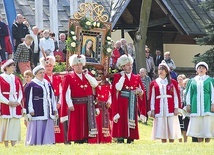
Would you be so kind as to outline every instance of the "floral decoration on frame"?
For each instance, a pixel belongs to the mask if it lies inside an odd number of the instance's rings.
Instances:
[[[74,24],[72,24],[69,29],[69,35],[66,41],[66,50],[72,53],[76,53],[78,51],[76,49],[79,44],[79,40],[78,42],[75,32]]]
[[[94,78],[98,77],[98,72],[96,68],[94,66],[88,65],[89,66],[84,66],[83,69],[87,69],[90,74],[94,77],[96,77]]]
[[[114,67],[110,67],[109,70],[110,75],[111,74],[118,73],[120,70]]]
[[[103,51],[106,56],[110,56],[112,52],[113,49],[112,44],[112,40],[110,31],[109,29],[106,35],[105,42],[105,43],[103,47]]]
[[[92,19],[85,17],[84,17],[80,19],[80,25],[83,29],[88,30],[95,28],[102,28],[103,27],[103,23],[101,22],[95,21]]]

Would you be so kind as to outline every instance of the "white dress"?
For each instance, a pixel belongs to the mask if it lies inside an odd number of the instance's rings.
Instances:
[[[17,108],[13,107],[11,108],[10,109],[10,115],[6,116],[2,115],[0,117],[0,142],[5,141],[20,141],[21,139],[21,127],[20,118],[22,117],[15,114],[16,109]],[[10,92],[16,92],[15,87],[15,77],[13,74],[9,75],[4,73],[0,75],[4,78],[4,79],[6,82],[10,84]],[[19,95],[11,95],[10,93],[9,97],[10,101],[16,101],[20,104],[23,96],[22,95],[21,83],[19,86]],[[3,102],[0,104],[8,103],[9,101],[8,99],[4,97],[2,92],[0,88],[0,102]]]
[[[200,110],[198,110],[197,114],[190,114],[190,120],[187,132],[187,136],[195,137],[200,138],[213,138],[214,136],[214,113],[208,113],[210,112],[205,113],[204,111],[204,107],[206,104],[203,100],[203,94],[206,92],[198,90],[203,90],[204,81],[209,77],[206,75],[205,75],[200,77],[198,76],[197,75],[194,79],[196,80],[197,86],[197,92],[198,100],[197,104]],[[211,86],[211,92],[210,90],[211,96],[211,103],[214,103],[214,89],[212,84]],[[186,100],[188,106],[190,103],[191,97],[191,93],[189,90],[187,93]],[[198,99],[200,98],[201,100]]]
[[[155,117],[154,122],[153,120],[152,136],[152,140],[161,139],[180,139],[181,137],[180,122],[179,124],[178,116],[173,116],[175,115],[169,116],[167,116],[168,111],[167,108],[168,107],[167,104],[168,104],[166,98],[163,98],[160,100],[162,109],[162,114]],[[156,81],[158,83],[160,90],[160,94],[162,95],[166,94],[166,87],[168,83],[167,79],[165,79],[157,78]],[[155,101],[155,90],[153,86],[152,90],[151,101],[151,105],[154,105]],[[177,103],[178,106],[178,97],[175,88],[174,89],[174,103]]]

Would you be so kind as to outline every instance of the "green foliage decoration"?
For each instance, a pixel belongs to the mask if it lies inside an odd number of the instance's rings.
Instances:
[[[105,40],[105,44],[103,45],[103,49],[104,55],[109,56],[111,55],[113,49],[112,46],[112,42],[111,33],[109,29],[108,32],[106,34]]]
[[[60,62],[58,63],[57,61],[54,67],[53,72],[62,72],[66,70],[66,62]]]
[[[84,17],[80,19],[80,25],[83,29],[88,30],[95,28],[102,28],[103,27],[103,23],[102,22],[94,21],[93,19],[85,17]]]
[[[72,53],[73,55],[76,51],[76,49],[79,44],[79,40],[77,40],[77,37],[76,37],[74,24],[72,24],[69,29],[69,35],[66,41],[66,49],[67,51]]]

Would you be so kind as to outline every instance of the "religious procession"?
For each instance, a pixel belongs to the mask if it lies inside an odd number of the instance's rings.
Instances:
[[[16,146],[24,138],[24,146],[65,144],[66,145],[89,144],[134,144],[141,139],[140,126],[147,126],[151,121],[150,140],[158,140],[162,143],[190,142],[209,143],[214,136],[214,80],[212,76],[213,65],[205,58],[206,54],[191,54],[191,58],[199,58],[203,56],[204,59],[198,59],[190,70],[175,66],[182,61],[177,58],[175,53],[166,50],[168,45],[163,46],[171,37],[162,36],[162,42],[156,43],[160,35],[152,36],[153,32],[159,26],[150,29],[149,25],[155,24],[148,20],[142,21],[147,24],[148,38],[158,37],[149,42],[142,35],[140,29],[134,32],[131,28],[127,28],[127,32],[134,37],[132,43],[125,39],[124,33],[117,41],[113,40],[113,28],[122,28],[130,26],[130,24],[121,23],[125,18],[116,23],[109,19],[109,15],[104,12],[105,7],[95,1],[82,3],[68,1],[69,5],[74,7],[70,11],[72,16],[67,21],[67,31],[59,34],[58,28],[59,24],[56,25],[56,14],[51,11],[54,7],[66,5],[61,1],[49,1],[50,8],[50,21],[54,26],[50,26],[51,29],[42,29],[43,22],[38,16],[43,12],[35,10],[34,27],[24,14],[18,13],[14,16],[7,11],[10,4],[11,8],[15,4],[5,0],[0,3],[4,3],[5,13],[0,13],[0,49],[1,63],[0,86],[0,145],[7,147]],[[153,1],[142,1],[142,7],[147,7],[154,11],[152,6],[161,5]],[[186,41],[187,35],[180,39],[173,39],[181,44],[184,40],[190,44],[196,35],[192,35]],[[35,7],[46,5],[42,2],[35,1]],[[135,6],[131,0],[124,2],[130,7]],[[115,1],[110,5],[121,5],[120,0]],[[4,14],[7,18],[7,23],[3,21]],[[79,11],[75,8],[79,3]],[[15,17],[11,24],[11,17]],[[22,131],[25,127],[24,137]],[[150,13],[150,17],[156,17]],[[19,6],[23,5],[18,1]],[[167,21],[165,25],[168,29]]]

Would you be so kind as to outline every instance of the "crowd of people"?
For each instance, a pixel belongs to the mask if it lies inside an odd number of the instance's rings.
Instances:
[[[54,51],[59,50],[64,52],[66,35],[61,33],[59,45],[54,40],[54,34],[47,30],[40,32],[36,25],[31,29],[26,21],[23,21],[23,16],[19,14],[16,21],[13,26],[13,35],[15,46],[14,59],[9,58],[7,59],[1,54],[2,63],[1,64],[0,85],[0,142],[4,142],[5,146],[8,147],[10,142],[13,147],[20,140],[21,130],[21,124],[20,120],[23,116],[27,129],[25,143],[26,146],[62,143],[69,145],[73,142],[79,144],[88,143],[92,144],[97,143],[110,143],[114,141],[118,143],[132,143],[140,138],[138,125],[140,121],[146,124],[149,117],[153,118],[153,124],[151,138],[154,140],[158,139],[165,143],[168,141],[173,143],[177,138],[181,142],[182,134],[184,138],[184,142],[187,142],[187,136],[193,137],[193,141],[208,142],[214,137],[214,79],[207,75],[208,65],[204,62],[199,62],[195,67],[197,74],[194,78],[189,79],[182,75],[177,75],[174,71],[176,67],[174,62],[170,56],[170,51],[165,52],[163,57],[160,50],[156,50],[156,54],[155,58],[152,57],[149,48],[145,46],[146,68],[141,68],[138,75],[136,72],[135,65],[135,51],[132,43],[127,44],[125,39],[117,40],[111,56],[111,67],[117,68],[119,72],[114,74],[112,82],[103,73],[96,79],[88,69],[83,69],[86,64],[88,55],[93,56],[87,49],[81,54],[74,54],[69,57],[69,63],[72,71],[63,76],[52,73],[57,60],[54,55]],[[24,82],[13,73],[18,69],[24,77]],[[1,40],[1,52],[5,50],[4,42]],[[0,22],[0,26],[6,26]]]

